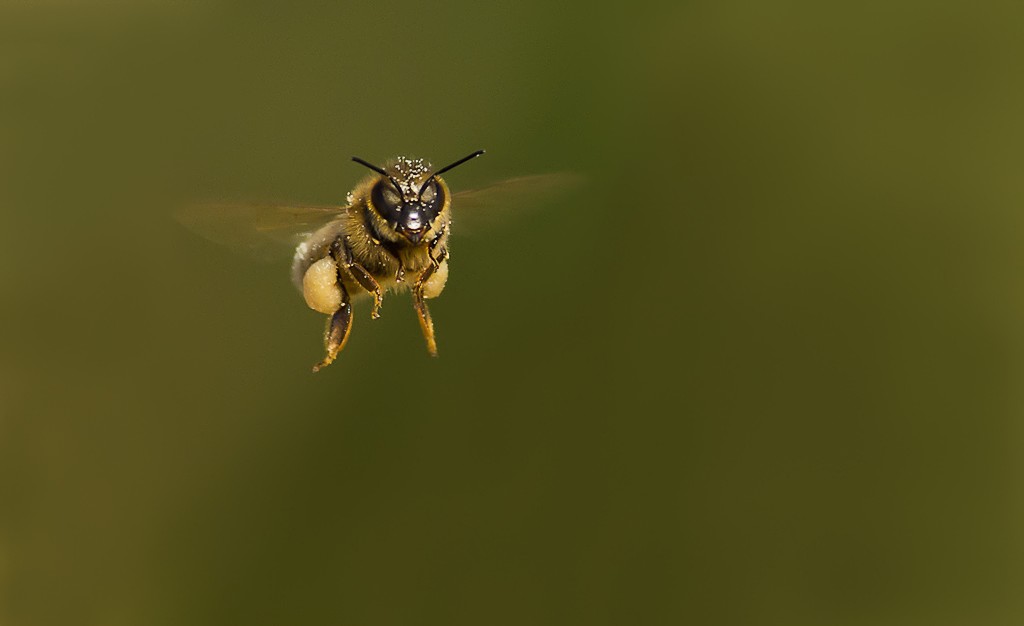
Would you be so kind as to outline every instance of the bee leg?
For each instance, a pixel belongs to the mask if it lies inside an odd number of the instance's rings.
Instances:
[[[422,292],[424,284],[431,278],[438,269],[440,265],[447,257],[447,251],[442,248],[436,258],[428,252],[428,257],[431,263],[418,278],[413,288],[414,292]]]
[[[414,290],[413,294],[414,304],[419,319],[420,325],[426,341],[429,355],[437,357],[438,353],[432,320],[429,311],[421,293]]]
[[[404,282],[405,271],[404,267],[400,258],[398,258],[398,268],[396,272],[395,278],[396,282]]]
[[[436,271],[447,254],[442,250],[437,260],[430,254],[431,265],[426,268],[417,280],[412,290],[415,309],[418,315],[420,325],[426,341],[429,354],[436,357],[438,353],[432,320],[424,298],[423,287],[426,282]]]
[[[374,304],[371,314],[372,320],[380,317],[379,312],[382,302],[382,291],[380,286],[371,274],[361,265],[355,261],[348,243],[348,237],[336,239],[331,246],[332,255],[340,268],[344,268],[365,290],[374,296]],[[339,276],[339,284],[342,282]]]
[[[344,300],[339,308],[328,320],[325,338],[326,357],[313,367],[311,371],[316,372],[330,364],[335,360],[347,341],[351,330],[352,308],[348,298],[348,294],[342,289]]]

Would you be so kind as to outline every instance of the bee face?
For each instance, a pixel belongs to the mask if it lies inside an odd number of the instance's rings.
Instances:
[[[420,159],[400,158],[388,164],[385,170],[387,177],[380,178],[373,186],[369,198],[369,205],[389,226],[413,244],[419,243],[426,232],[430,230],[449,204],[449,193],[443,181],[430,173],[431,165]]]

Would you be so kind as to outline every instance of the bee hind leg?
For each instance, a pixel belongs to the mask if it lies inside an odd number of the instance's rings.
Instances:
[[[438,353],[433,324],[425,299],[424,290],[426,284],[440,267],[442,262],[446,259],[446,252],[442,250],[438,258],[430,257],[432,263],[423,272],[414,285],[412,290],[414,306],[418,316],[422,332],[426,341],[429,354],[436,357]]]
[[[438,353],[432,320],[429,311],[423,297],[422,292],[418,290],[414,290],[413,294],[414,302],[414,306],[418,315],[420,325],[426,341],[429,354],[436,357]]]
[[[312,371],[317,372],[333,362],[347,341],[351,330],[352,312],[351,303],[345,298],[338,310],[334,312],[328,320],[325,339],[326,356],[322,361],[312,367]]]

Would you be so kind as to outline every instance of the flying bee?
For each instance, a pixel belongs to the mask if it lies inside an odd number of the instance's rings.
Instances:
[[[522,192],[549,191],[570,181],[567,175],[543,175],[514,178],[481,190],[453,194],[440,175],[485,153],[480,149],[436,171],[425,160],[400,156],[378,166],[355,156],[352,160],[373,171],[348,194],[346,206],[297,206],[199,205],[177,212],[178,220],[210,239],[256,252],[265,244],[281,239],[296,245],[292,263],[292,280],[310,308],[328,316],[325,338],[325,357],[313,367],[314,373],[333,362],[346,343],[351,331],[354,299],[372,296],[371,318],[378,319],[385,291],[409,289],[429,354],[438,355],[434,328],[426,300],[439,296],[447,283],[450,255],[448,247],[453,199],[476,205],[501,196],[524,196]]]
[[[408,273],[414,305],[429,353],[436,357],[437,349],[432,319],[425,300],[439,296],[447,282],[451,192],[440,175],[485,152],[479,150],[432,173],[429,164],[420,159],[398,157],[381,168],[355,156],[353,160],[379,174],[367,178],[354,189],[349,203],[338,218],[318,230],[297,247],[292,267],[293,282],[300,287],[308,307],[331,316],[325,336],[326,357],[313,368],[315,372],[331,363],[346,343],[351,327],[352,311],[350,294],[364,291],[374,298],[371,318],[378,318],[384,290],[406,282]]]

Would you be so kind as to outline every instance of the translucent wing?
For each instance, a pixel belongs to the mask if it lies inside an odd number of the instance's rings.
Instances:
[[[541,208],[566,195],[572,190],[582,185],[584,179],[581,175],[569,173],[555,173],[512,178],[478,189],[462,191],[457,191],[453,194],[452,209],[457,233],[473,232],[492,227],[508,218],[510,213],[520,213]]]
[[[296,246],[310,233],[339,216],[345,207],[335,206],[267,205],[247,204],[201,204],[186,207],[175,212],[175,218],[186,227],[207,239],[252,256],[269,260],[279,259],[293,255]]]
[[[251,256],[268,260],[277,260],[290,257],[298,244],[305,240],[309,234],[342,214],[346,206],[271,205],[263,204],[198,204],[182,208],[175,213],[176,219],[185,226],[205,238]],[[453,193],[453,208],[459,233],[472,232],[488,228],[508,218],[510,214],[519,213],[549,205],[551,201],[582,183],[583,177],[573,174],[559,173],[512,178],[483,188]]]

